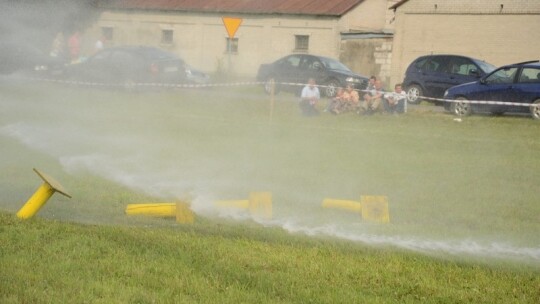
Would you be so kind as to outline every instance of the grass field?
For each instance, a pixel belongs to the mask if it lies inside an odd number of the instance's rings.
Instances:
[[[193,302],[234,302],[405,302],[538,302],[540,287],[537,274],[540,268],[540,205],[535,187],[540,179],[538,156],[538,123],[525,116],[474,116],[459,122],[427,105],[400,117],[388,116],[324,115],[314,118],[301,117],[293,95],[277,94],[272,112],[269,100],[259,87],[214,88],[207,90],[128,92],[38,84],[3,83],[0,94],[0,141],[2,148],[0,185],[2,218],[2,268],[15,272],[13,276],[2,275],[2,298],[9,302],[37,302],[69,297],[69,290],[78,290],[80,302],[115,302],[172,302],[176,296]],[[357,214],[320,208],[323,198],[359,199],[360,195],[387,195],[389,200],[391,224],[363,223]],[[169,220],[125,217],[124,208],[129,203],[174,201],[189,200],[199,217],[193,226],[180,226]],[[20,223],[8,214],[14,214],[41,183],[31,169],[35,167],[57,178],[73,196],[71,200],[56,194],[37,216],[54,222],[38,220]],[[214,199],[244,199],[251,191],[272,191],[275,218],[253,223],[245,213],[222,214],[212,209]],[[77,271],[85,275],[64,284],[60,278]],[[29,280],[40,283],[30,291],[18,286]],[[61,222],[107,225],[78,226]],[[50,252],[52,259],[63,263],[46,263]],[[91,286],[75,288],[83,282],[90,282]],[[37,267],[31,260],[41,261],[44,266]],[[116,262],[123,259],[131,261],[127,264]]]

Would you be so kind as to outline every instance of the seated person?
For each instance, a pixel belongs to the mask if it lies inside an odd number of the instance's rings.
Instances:
[[[361,107],[363,111],[363,114],[368,115],[370,115],[378,111],[381,101],[382,100],[384,91],[382,87],[382,83],[380,80],[376,80],[375,83],[374,88],[366,94],[364,96],[364,100]]]
[[[358,92],[354,89],[353,85],[349,83],[346,87],[345,94],[345,105],[344,103],[345,110],[348,110],[357,111],[360,105],[360,100]]]
[[[394,92],[385,94],[383,102],[384,108],[386,112],[391,114],[396,113],[405,113],[405,104],[407,96],[405,92],[402,89],[402,84],[396,84]]]
[[[314,79],[310,78],[307,85],[303,89],[301,93],[301,97],[300,106],[302,113],[306,116],[315,116],[319,114],[318,109],[317,111],[316,105],[320,98],[320,93],[318,87],[317,87]]]
[[[337,87],[336,95],[331,99],[330,99],[326,109],[326,111],[330,112],[334,114],[338,114],[342,112],[344,101],[345,103],[344,97],[345,99],[345,92],[343,88],[339,87],[338,89]]]

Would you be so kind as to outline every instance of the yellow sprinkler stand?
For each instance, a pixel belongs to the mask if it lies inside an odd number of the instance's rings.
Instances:
[[[389,217],[388,200],[387,196],[361,196],[361,201],[359,202],[350,200],[330,199],[328,198],[323,200],[322,207],[325,208],[331,208],[342,209],[360,213],[363,220],[371,222],[387,223],[390,221]]]
[[[188,203],[180,202],[176,203],[158,203],[136,204],[128,204],[125,211],[127,215],[142,215],[167,218],[171,217],[175,217],[178,223],[194,223],[194,214],[189,207]]]
[[[387,196],[361,196],[361,203],[363,207],[362,214],[362,219],[368,221],[373,222],[388,223],[390,222],[389,213],[388,200]]]
[[[271,192],[251,192],[248,200],[223,200],[215,201],[215,206],[219,208],[229,208],[244,209],[248,209],[251,215],[258,218],[267,219],[271,219],[273,210],[272,207],[272,196]]]
[[[127,215],[142,215],[158,217],[175,217],[176,213],[176,203],[146,203],[144,204],[128,204],[125,211]]]
[[[328,199],[328,198],[323,200],[322,207],[327,208],[333,208],[349,210],[355,212],[361,213],[362,211],[362,206],[360,202],[350,200]]]
[[[17,217],[21,219],[27,219],[33,217],[42,207],[52,195],[56,192],[58,192],[65,196],[71,198],[59,183],[51,177],[41,172],[34,168],[33,169],[44,182],[32,196],[18,212]]]

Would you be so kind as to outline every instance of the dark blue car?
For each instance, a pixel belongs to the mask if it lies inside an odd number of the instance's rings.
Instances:
[[[445,108],[455,114],[461,116],[469,115],[474,112],[490,112],[494,114],[501,114],[507,112],[516,112],[525,113],[530,112],[534,119],[540,119],[540,61],[528,61],[504,66],[481,78],[477,81],[452,87],[445,92],[445,98],[456,101],[445,103]]]
[[[420,96],[435,98],[442,98],[445,90],[453,86],[477,80],[481,77],[494,70],[496,67],[483,61],[469,57],[457,55],[429,55],[419,57],[410,64],[406,71],[403,86],[407,93],[409,103],[416,104],[421,101]],[[443,102],[434,102],[440,106]]]

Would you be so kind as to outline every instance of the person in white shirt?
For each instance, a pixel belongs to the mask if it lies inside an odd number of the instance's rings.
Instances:
[[[407,95],[402,89],[402,84],[395,84],[395,92],[385,94],[383,103],[386,112],[392,114],[402,113],[406,112],[406,101]]]
[[[317,104],[320,99],[320,92],[318,88],[314,79],[310,78],[307,85],[303,89],[301,95],[300,107],[304,116],[315,116],[320,114],[316,107]]]

